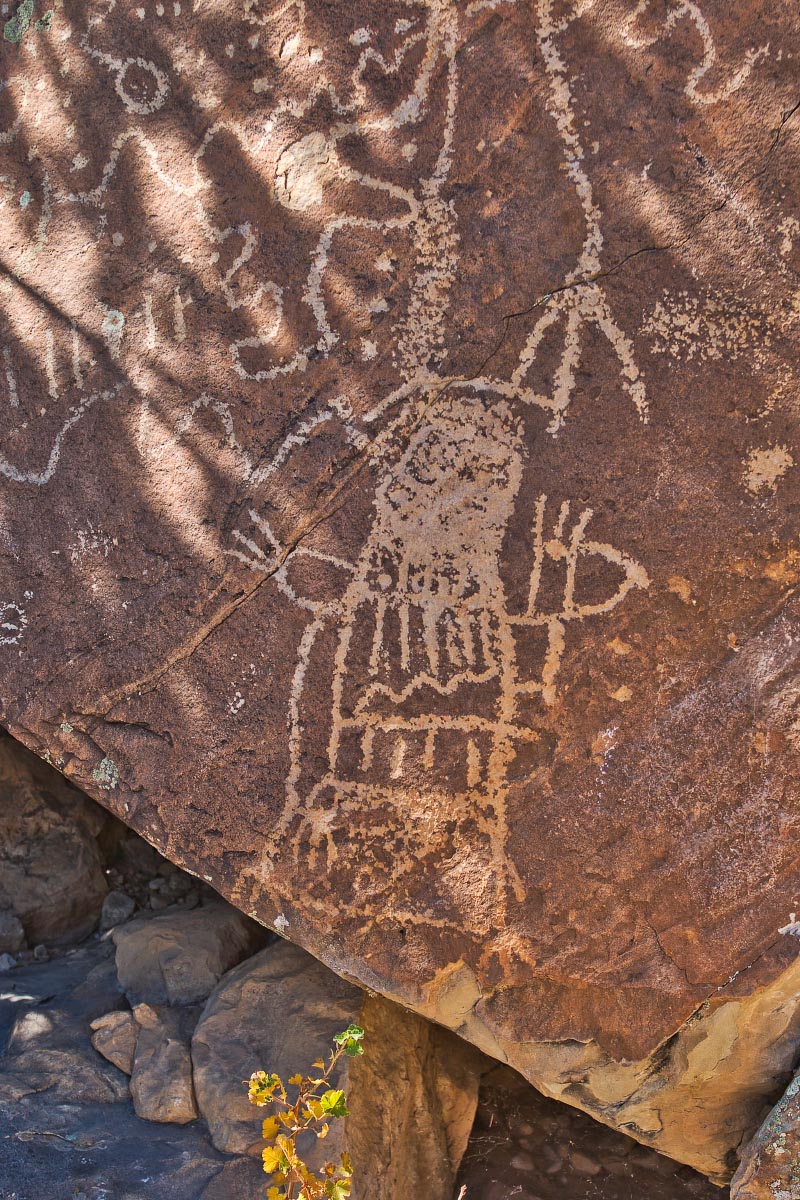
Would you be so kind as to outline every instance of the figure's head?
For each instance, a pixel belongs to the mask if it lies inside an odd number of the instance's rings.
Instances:
[[[397,546],[403,554],[419,561],[448,559],[468,562],[497,557],[520,484],[524,449],[520,425],[506,402],[495,397],[448,392],[433,402],[421,428],[412,437],[404,453],[377,494],[376,504],[382,535]]]

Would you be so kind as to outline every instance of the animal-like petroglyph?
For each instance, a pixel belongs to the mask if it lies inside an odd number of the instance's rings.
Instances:
[[[702,42],[702,59],[689,73],[684,90],[687,97],[696,105],[713,105],[726,99],[741,88],[750,75],[755,65],[769,53],[769,45],[748,49],[740,66],[714,88],[708,88],[706,77],[718,67],[717,50],[712,31],[700,5],[693,0],[673,0],[661,27],[654,32],[646,33],[639,28],[642,18],[650,15],[652,0],[640,0],[623,25],[623,36],[628,45],[638,49],[652,46],[661,39],[669,36],[685,20],[693,25]]]

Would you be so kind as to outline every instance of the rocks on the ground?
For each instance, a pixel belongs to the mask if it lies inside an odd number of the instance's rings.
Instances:
[[[110,1104],[128,1099],[128,1081],[124,1074],[95,1051],[91,1043],[90,1021],[122,1002],[110,946],[96,943],[50,961],[19,966],[4,985],[0,1006],[0,1049],[6,1048],[0,1059],[0,1101],[10,1101],[45,1093],[51,1104]]]
[[[455,1174],[465,1149],[476,1105],[483,1056],[453,1035],[384,1000],[367,997],[292,944],[283,942],[270,946],[229,973],[209,999],[191,1042],[198,1105],[217,1148],[233,1153],[259,1153],[259,1112],[250,1105],[240,1081],[259,1069],[276,1071],[286,1079],[329,1052],[333,1035],[353,1021],[365,1027],[364,1055],[343,1061],[336,1085],[347,1088],[350,1117],[334,1123],[327,1140],[305,1147],[306,1160],[313,1166],[346,1148],[353,1162],[353,1200],[392,1200],[401,1195],[424,1195],[427,1200],[451,1200]]]
[[[8,953],[2,953],[0,956],[0,972],[6,972],[12,969],[17,965],[17,961],[14,956]]]
[[[742,1149],[740,1164],[731,1183],[731,1200],[796,1200],[800,1195],[800,1073],[798,1073],[787,1088],[782,1098],[769,1114],[748,1144]]]
[[[101,913],[100,926],[101,930],[109,930],[127,921],[134,913],[136,906],[135,900],[123,891],[115,889],[109,892],[104,901]]]
[[[33,959],[37,962],[46,962],[49,958],[49,952],[46,946],[40,943],[33,948]]]
[[[496,1066],[482,1077],[477,1115],[453,1194],[454,1200],[465,1188],[464,1200],[590,1200],[724,1200],[720,1189],[692,1170],[595,1121],[571,1107],[544,1097],[508,1067]]]
[[[0,735],[0,895],[5,913],[5,928],[15,931],[14,917],[23,927],[25,940],[32,945],[40,943],[53,944],[78,940],[96,926],[107,890],[103,868],[103,858],[98,839],[104,827],[119,825],[56,772],[5,734]]]
[[[132,1011],[138,1028],[130,1085],[131,1094],[137,1115],[146,1120],[164,1123],[186,1124],[198,1117],[194,1093],[190,1047],[191,1033],[200,1010],[155,1007],[141,1002]]]
[[[132,1013],[126,1009],[107,1013],[91,1022],[92,1033],[91,1038],[92,1044],[97,1051],[127,1075],[131,1076],[139,1027]]]
[[[151,918],[137,919],[115,929],[112,935],[116,948],[116,960],[119,981],[133,1005],[142,1002],[152,1005],[191,1005],[205,1000],[225,973],[266,941],[265,931],[223,900],[215,899],[189,911],[174,909]]]

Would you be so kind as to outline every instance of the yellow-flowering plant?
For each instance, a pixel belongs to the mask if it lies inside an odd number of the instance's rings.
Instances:
[[[326,1162],[320,1175],[310,1170],[297,1151],[297,1139],[304,1133],[314,1133],[318,1139],[326,1138],[332,1121],[348,1115],[344,1090],[329,1087],[333,1073],[342,1056],[354,1057],[363,1053],[364,1030],[356,1025],[352,1025],[335,1036],[327,1065],[323,1059],[316,1060],[311,1067],[320,1073],[315,1076],[294,1075],[288,1081],[288,1086],[296,1088],[297,1094],[294,1100],[289,1099],[286,1086],[278,1074],[261,1071],[254,1072],[249,1081],[249,1100],[256,1106],[274,1105],[278,1111],[263,1121],[262,1134],[267,1144],[262,1152],[264,1171],[273,1178],[267,1193],[268,1200],[347,1200],[350,1194],[352,1169],[348,1155],[342,1152],[338,1163]]]

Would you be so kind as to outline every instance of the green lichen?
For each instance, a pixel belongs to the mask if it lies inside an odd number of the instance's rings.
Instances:
[[[34,28],[36,32],[47,32],[51,29],[54,16],[54,11],[52,9],[45,12],[43,16],[35,23]]]
[[[70,723],[66,721],[61,724],[60,728],[62,733],[68,734],[73,732],[73,727]]]
[[[92,777],[103,790],[113,790],[117,786],[120,777],[118,768],[114,762],[106,757],[101,762],[92,772]]]
[[[34,9],[35,0],[23,0],[14,16],[5,23],[3,29],[3,36],[5,40],[16,44],[20,43],[30,27]]]

